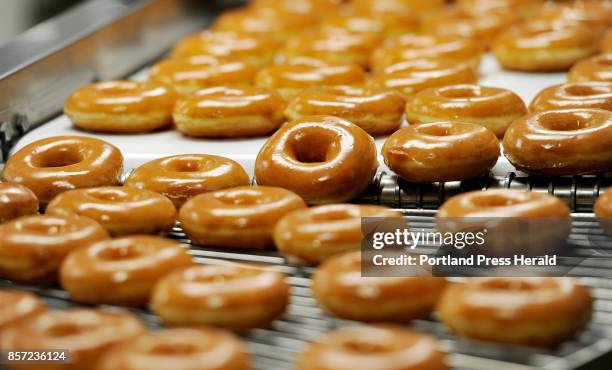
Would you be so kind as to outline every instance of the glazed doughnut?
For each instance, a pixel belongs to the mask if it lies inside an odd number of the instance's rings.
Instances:
[[[569,69],[576,62],[596,52],[598,35],[587,27],[576,25],[556,25],[550,22],[528,22],[513,27],[505,31],[495,40],[491,50],[497,60],[504,69],[532,72],[540,72],[561,71]]]
[[[285,58],[289,58],[299,56],[311,57],[323,60],[333,64],[348,65],[358,65],[365,68],[369,65],[369,56],[382,40],[382,36],[372,33],[357,33],[335,29],[322,29],[315,32],[306,33],[290,38],[285,45],[281,53]]]
[[[30,320],[26,320],[10,327],[4,331],[0,341],[0,347],[6,350],[30,351],[43,349],[47,350],[60,349],[69,351],[70,359],[69,363],[48,363],[44,365],[35,362],[23,363],[11,365],[9,369],[30,370],[38,370],[43,368],[47,370],[94,370],[97,362],[103,353],[115,345],[131,340],[147,330],[141,321],[130,314],[114,312],[106,312],[89,309],[67,309],[47,312],[37,316]]]
[[[446,86],[425,90],[418,93],[409,101],[406,107],[406,119],[410,124],[452,120],[477,124],[487,128],[494,132],[498,136],[502,136],[511,122],[527,113],[527,109],[523,101],[518,95],[507,89],[474,85],[465,84]]]
[[[602,54],[582,60],[575,64],[570,70],[568,74],[568,82],[595,81],[612,82],[612,53],[608,54]]]
[[[285,115],[290,121],[314,115],[330,115],[345,119],[357,125],[372,135],[379,135],[391,132],[398,128],[403,117],[405,101],[398,92],[391,90],[352,86],[337,86],[333,87],[312,88],[304,91],[290,101],[285,111]]]
[[[147,333],[137,336],[121,346],[116,346],[103,354],[97,364],[96,370],[118,370],[172,369],[197,370],[250,370],[249,359],[246,347],[242,340],[228,332],[211,328],[176,328]]]
[[[386,68],[380,73],[374,75],[368,82],[368,86],[398,90],[408,101],[415,94],[420,91],[428,88],[465,83],[476,83],[478,79],[477,73],[473,68],[466,64],[451,60],[441,59],[414,59],[394,64]]]
[[[281,273],[252,266],[233,264],[226,265],[206,265],[192,267],[168,274],[155,285],[151,300],[151,309],[164,320],[166,324],[174,326],[194,326],[207,325],[239,330],[266,326],[284,313],[289,301],[289,287]]]
[[[424,183],[431,182],[455,181],[472,178],[487,173],[496,163],[500,153],[498,140],[493,132],[479,125],[470,123],[450,122],[434,122],[406,127],[397,131],[387,138],[382,149],[382,154],[387,165],[394,172],[407,181]]]
[[[491,11],[515,11],[524,19],[529,18],[537,13],[546,2],[543,0],[465,0],[458,0],[456,3],[459,9],[466,13],[478,14],[487,13]]]
[[[88,85],[80,88],[73,92],[67,99],[64,106],[64,111],[76,128],[92,131],[122,133],[128,133],[149,132],[171,124],[172,120],[171,114],[177,95],[175,91],[167,86],[156,82],[122,81],[106,81]]]
[[[152,67],[149,75],[149,79],[154,82],[163,83],[174,87],[175,90],[184,95],[193,93],[201,89],[223,85],[228,86],[245,87],[251,85],[257,69],[247,63],[240,61],[232,61],[226,62],[206,56],[196,56],[191,58],[171,59],[162,60]],[[170,114],[172,113],[172,107],[169,108]]]
[[[20,291],[9,289],[0,289],[0,338],[2,335],[2,331],[9,327],[9,326],[24,320],[30,320],[34,317],[46,311],[46,307],[43,301],[33,294],[28,292]]]
[[[179,99],[174,108],[173,115],[176,126],[185,135],[197,137],[241,137],[265,135],[279,127],[284,121],[283,113],[286,103],[276,91],[267,88],[259,87],[232,88],[224,87],[214,87],[198,91],[190,96]]]
[[[368,33],[378,37],[397,37],[404,34],[416,32],[421,27],[418,18],[412,13],[407,12],[399,13],[381,11],[368,13],[364,12],[353,11],[352,13],[332,16],[325,18],[320,26],[323,30],[329,30],[337,32],[346,31],[353,33]]]
[[[416,0],[353,0],[351,3],[352,8],[356,11],[368,14],[385,13],[397,13],[401,14],[406,13],[415,14],[420,19],[427,18],[434,14],[435,14],[445,6],[445,0],[434,0],[430,1]]]
[[[74,249],[98,241],[108,239],[109,235],[101,226],[91,219],[74,215],[61,216],[51,215],[36,215],[32,216],[25,216],[0,225],[0,277],[7,279],[24,282],[51,282],[57,280],[57,273],[63,260],[68,253]]]
[[[18,217],[37,213],[39,209],[38,199],[34,193],[26,187],[18,184],[4,182],[0,182],[0,224]]]
[[[331,257],[316,270],[313,277],[312,290],[317,302],[334,315],[344,319],[372,322],[406,322],[413,319],[427,317],[432,311],[445,286],[445,279],[428,276],[402,277],[369,277],[365,278],[361,276],[361,251],[354,251]]]
[[[530,112],[541,112],[551,110],[581,108],[587,108],[604,109],[612,112],[612,82],[599,82],[585,81],[552,86],[541,91],[532,101],[529,108]]]
[[[250,181],[248,174],[238,163],[230,159],[215,155],[199,154],[183,154],[155,159],[136,168],[129,176],[125,182],[125,186],[140,189],[147,189],[162,194],[171,200],[178,210],[187,199],[202,193],[238,186],[249,185]]]
[[[177,42],[172,49],[171,56],[174,58],[183,58],[198,55],[206,55],[233,61],[240,60],[256,68],[260,68],[271,63],[275,54],[277,46],[275,41],[267,37],[231,31],[203,31],[199,33],[185,38]]]
[[[539,20],[553,21],[567,23],[579,24],[595,30],[604,30],[608,27],[612,27],[612,5],[608,1],[594,0],[572,0],[574,1],[556,2],[547,2],[536,15],[534,19]]]
[[[562,200],[549,194],[505,189],[493,189],[484,191],[473,191],[457,195],[447,200],[438,210],[436,217],[437,228],[441,232],[458,233],[466,230],[477,231],[486,230],[484,249],[488,256],[509,256],[520,254],[535,256],[553,252],[558,248],[563,246],[571,230],[570,209]],[[509,237],[519,228],[522,235]]]
[[[392,218],[402,219],[402,215],[398,212],[382,206],[343,204],[329,204],[296,211],[288,214],[279,221],[274,230],[274,243],[283,255],[314,265],[322,262],[332,256],[348,251],[360,249],[362,236],[361,231],[361,217]]]
[[[529,174],[546,175],[569,175],[612,171],[612,112],[598,109],[568,109],[542,112],[531,114],[514,121],[507,130],[503,140],[504,154],[516,168]]]
[[[457,36],[474,39],[486,47],[490,46],[497,36],[504,30],[521,21],[514,11],[489,11],[476,14],[467,13],[458,9],[451,8],[436,14],[435,19],[428,22],[424,25],[424,33],[449,36]]]
[[[604,229],[610,234],[612,234],[612,187],[610,187],[599,196],[594,206],[594,212],[600,223]]]
[[[447,370],[446,357],[435,337],[399,326],[385,325],[372,325],[370,326],[361,326],[345,327],[328,333],[310,344],[303,353],[298,356],[295,370],[344,370],[365,369],[388,370]]]
[[[168,198],[152,191],[127,187],[102,187],[72,190],[60,194],[51,201],[46,209],[46,214],[59,215],[75,214],[95,220],[108,231],[110,235],[153,234],[164,233],[168,231],[174,226],[177,214],[176,208]]]
[[[6,163],[3,174],[4,181],[17,183],[28,187],[37,197],[42,205],[46,205],[51,199],[61,192],[74,189],[118,184],[123,169],[123,157],[116,147],[104,141],[94,138],[75,136],[59,136],[42,139],[27,145],[20,149],[11,156]]]
[[[355,65],[332,65],[328,63],[320,62],[317,66],[316,59],[304,58],[298,60],[307,60],[309,63],[297,63],[291,62],[284,64],[276,65],[261,69],[255,77],[255,85],[275,89],[284,99],[289,100],[293,98],[305,89],[315,87],[342,85],[361,85],[365,80],[365,72],[359,67]]]
[[[590,319],[592,305],[592,300],[589,290],[569,278],[536,277],[532,278],[494,278],[471,278],[466,283],[452,285],[443,293],[438,306],[439,317],[451,330],[459,335],[485,340],[523,345],[553,347],[568,339]]]
[[[258,185],[278,186],[292,191],[301,196],[309,204],[334,203],[352,200],[362,193],[372,181],[378,166],[375,141],[364,130],[345,120],[332,116],[310,116],[292,121],[284,125],[266,141],[257,156],[255,164],[255,177]]]
[[[183,229],[190,240],[200,245],[223,247],[252,248],[267,248],[273,246],[272,234],[274,227],[280,218],[289,212],[306,207],[304,201],[297,195],[291,191],[280,188],[261,186],[242,186],[199,195],[187,201],[180,211],[179,219]]]
[[[377,49],[372,55],[370,62],[371,69],[376,73],[382,73],[387,67],[407,60],[418,59],[445,59],[457,61],[467,64],[477,70],[484,51],[482,45],[472,39],[448,35],[444,36],[438,35],[406,34],[389,41],[383,46]]]
[[[338,1],[343,1],[341,0],[297,0],[289,1],[267,0],[252,0],[249,4],[250,8],[258,10],[273,10],[278,12],[278,14],[290,20],[302,17],[311,17],[318,21],[323,15],[333,13],[335,12]]]
[[[294,13],[289,16],[277,7],[272,7],[250,6],[224,12],[217,17],[212,28],[216,31],[232,31],[247,34],[252,34],[261,35],[280,43],[297,34],[302,30],[313,26],[317,21],[317,15],[313,14],[298,14]]]
[[[89,304],[104,304],[138,306],[146,304],[149,298],[154,285],[157,281],[168,273],[179,268],[189,267],[192,263],[191,258],[185,247],[176,241],[154,236],[130,236],[100,241],[77,249],[68,254],[61,266],[60,275],[61,285],[69,294],[74,301]]]

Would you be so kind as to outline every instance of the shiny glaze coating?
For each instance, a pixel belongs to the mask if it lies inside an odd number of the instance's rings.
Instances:
[[[275,41],[267,37],[231,31],[202,31],[200,33],[186,37],[176,43],[173,48],[171,54],[172,58],[182,58],[197,55],[208,55],[219,58],[242,61],[254,67],[259,68],[271,63],[277,46]]]
[[[523,345],[553,347],[568,339],[587,322],[591,314],[592,299],[588,289],[569,278],[551,278],[547,277],[533,278],[493,278],[472,278],[465,283],[452,285],[445,291],[439,302],[438,312],[441,320],[453,331],[460,335],[478,339]]]
[[[547,175],[568,175],[606,172],[612,170],[612,112],[598,109],[568,109],[542,112],[531,114],[514,121],[507,130],[503,142],[505,156],[518,169],[530,174]]]
[[[557,21],[568,23],[580,24],[590,28],[602,30],[608,27],[612,27],[612,5],[609,1],[593,0],[571,0],[573,1],[555,2],[547,2],[535,16],[534,19],[538,20]]]
[[[67,99],[64,106],[64,111],[76,127],[92,131],[126,133],[148,132],[171,124],[172,120],[171,114],[177,95],[174,89],[162,84],[155,82],[123,81],[106,81],[88,85],[80,88],[73,92]]]
[[[398,13],[402,14],[406,13],[415,14],[419,19],[423,20],[435,14],[445,6],[445,0],[433,0],[429,1],[417,0],[353,0],[350,5],[356,12],[368,14],[387,13]]]
[[[353,65],[334,65],[315,59],[309,58],[300,58],[299,60],[308,60],[308,63],[294,62],[270,66],[259,71],[255,78],[255,85],[275,89],[284,99],[289,100],[295,97],[302,91],[309,88],[316,87],[342,85],[361,85],[365,80],[366,76],[364,71],[359,66]]]
[[[451,8],[435,14],[435,20],[431,20],[424,25],[424,32],[431,34],[453,36],[458,36],[467,38],[471,38],[488,47],[501,32],[521,20],[513,11],[490,11],[473,14],[456,9]]]
[[[103,353],[115,345],[132,339],[146,331],[145,325],[131,314],[112,312],[107,312],[90,309],[67,309],[47,312],[37,316],[31,320],[24,321],[12,326],[5,331],[0,339],[0,346],[4,349],[23,351],[63,349],[70,351],[70,363],[49,362],[43,365],[33,362],[12,365],[10,369],[21,370],[36,370],[44,368],[46,370],[94,370],[98,360]]]
[[[148,162],[136,168],[125,181],[125,186],[140,189],[145,189],[157,192],[167,197],[173,202],[177,209],[181,207],[186,200],[201,193],[250,184],[249,176],[243,168],[236,162],[230,159],[214,155],[198,154],[183,154],[160,158]]]
[[[298,356],[296,370],[345,370],[366,369],[389,370],[447,370],[445,355],[436,339],[432,336],[398,326],[386,325],[373,325],[371,326],[359,326],[345,327],[328,333],[310,344],[303,353]]]
[[[341,318],[369,322],[406,322],[413,319],[427,317],[432,311],[446,284],[445,278],[426,276],[404,277],[369,277],[365,278],[361,276],[361,251],[354,251],[331,257],[318,268],[313,276],[312,290],[315,298],[326,310]]]
[[[329,204],[295,211],[286,215],[277,224],[274,231],[274,241],[280,252],[286,256],[314,265],[322,262],[331,256],[348,251],[359,250],[361,245],[361,217],[396,218],[402,218],[401,213],[385,207],[369,205],[337,204]]]
[[[37,315],[46,311],[46,307],[43,301],[34,294],[27,292],[9,289],[0,289],[0,338],[2,335],[2,331],[7,327],[23,320],[29,320]]]
[[[116,147],[104,141],[98,139],[78,136],[59,136],[42,139],[27,145],[15,152],[8,160],[4,169],[3,176],[4,181],[17,183],[25,186],[34,192],[42,205],[46,204],[58,194],[64,191],[75,189],[118,184],[123,167],[123,157]]]
[[[456,181],[475,177],[484,174],[494,166],[500,153],[498,140],[493,132],[476,124],[461,122],[433,122],[402,128],[389,136],[382,149],[382,154],[388,167],[401,177],[409,181],[416,182]]]
[[[37,197],[31,190],[24,186],[18,184],[5,182],[0,182],[0,224],[18,217],[37,213],[39,209],[39,205]]]
[[[96,221],[112,235],[149,234],[165,233],[173,227],[175,223],[177,212],[172,202],[164,196],[152,191],[127,187],[114,186],[72,190],[63,193],[54,198],[48,205],[45,212],[52,215],[65,215],[74,214],[87,217]]]
[[[255,248],[265,248],[273,246],[272,234],[274,227],[280,218],[289,212],[306,207],[305,203],[299,196],[292,192],[281,188],[262,186],[242,186],[199,195],[187,201],[180,211],[179,218],[183,229],[190,240],[196,244],[220,247]]]
[[[247,86],[251,84],[257,70],[252,66],[244,62],[238,61],[225,61],[205,56],[196,56],[189,58],[180,58],[163,60],[155,64],[151,69],[149,76],[149,80],[173,86],[180,94],[190,94],[200,89],[218,86]]]
[[[552,195],[540,193],[505,189],[492,189],[484,191],[472,191],[454,196],[447,200],[439,209],[437,213],[437,217],[442,218],[458,218],[462,217],[479,218],[485,219],[489,218],[512,217],[518,218],[545,217],[570,217],[570,211],[566,204],[560,199]]]
[[[242,340],[228,332],[211,328],[178,328],[174,329],[165,329],[140,335],[121,345],[113,348],[102,355],[95,370],[129,370],[162,369],[209,370],[250,370],[249,359],[246,347]]]
[[[343,30],[324,29],[317,31],[303,34],[290,38],[281,52],[283,56],[288,57],[303,56],[317,58],[324,60],[330,63],[335,63],[343,65],[358,65],[365,68],[369,63],[369,56],[382,40],[381,36],[371,33],[356,33]]]
[[[215,87],[201,90],[193,94],[179,99],[174,108],[173,115],[176,126],[184,135],[200,137],[240,137],[264,135],[276,129],[284,121],[283,112],[286,104],[282,97],[274,90],[262,87],[246,87],[242,88],[236,87]]]
[[[213,26],[213,30],[218,31],[233,31],[241,33],[261,35],[274,40],[279,43],[285,41],[290,37],[295,35],[305,28],[312,27],[318,20],[318,14],[297,14],[294,12],[289,16],[279,7],[248,6],[233,10],[225,11],[216,18]]]
[[[128,305],[133,306],[143,305],[147,303],[152,289],[157,280],[174,270],[192,265],[192,261],[185,246],[173,240],[152,236],[130,236],[100,241],[72,251],[65,259],[61,266],[60,275],[61,284],[73,300],[81,303],[98,304]]]
[[[582,108],[589,108],[604,109],[612,112],[612,82],[605,82],[585,81],[583,82],[578,82],[552,86],[540,91],[531,103],[529,108],[530,112],[540,112],[550,110]]]
[[[307,89],[290,101],[285,111],[285,116],[290,120],[316,115],[330,115],[345,119],[357,125],[372,135],[379,135],[391,132],[399,127],[403,115],[405,102],[401,95],[397,91],[365,87],[341,86]]]
[[[258,185],[278,186],[292,191],[301,196],[307,203],[316,204],[347,201],[355,198],[363,192],[370,183],[377,170],[376,146],[372,137],[359,127],[345,120],[332,116],[311,116],[292,121],[284,125],[266,141],[257,156],[255,164],[255,177]]]
[[[330,16],[324,19],[320,27],[324,29],[336,30],[340,31],[342,30],[355,33],[368,33],[376,35],[380,37],[396,37],[403,34],[415,32],[419,29],[420,25],[418,18],[412,12],[392,12],[376,11],[372,12],[358,11],[352,10],[348,14],[334,15]]]
[[[523,18],[528,18],[537,13],[545,2],[545,0],[458,0],[457,3],[458,8],[467,13],[478,14],[486,13],[492,11],[515,11]]]
[[[459,61],[468,64],[474,68],[478,67],[484,51],[482,45],[475,40],[451,35],[404,34],[396,38],[392,38],[383,46],[377,49],[373,54],[370,61],[371,69],[376,73],[383,72],[385,68],[397,63],[408,60],[417,59],[439,58]]]
[[[608,233],[612,235],[612,187],[610,187],[599,196],[594,206],[594,212],[602,226]]]
[[[406,118],[409,123],[423,123],[449,120],[473,123],[483,126],[491,130],[498,136],[503,136],[506,129],[511,122],[527,113],[527,109],[521,98],[516,94],[509,90],[501,88],[464,84],[439,87],[422,91],[415,95],[408,103],[406,107]]]
[[[163,319],[166,324],[176,326],[195,326],[206,325],[238,330],[267,326],[271,322],[284,313],[289,301],[289,286],[281,273],[253,266],[233,264],[207,265],[191,267],[168,274],[155,285],[151,300],[151,309]]]
[[[593,81],[612,82],[612,53],[607,54],[602,54],[586,59],[580,61],[571,68],[568,74],[568,82]]]
[[[569,69],[573,64],[597,51],[598,34],[590,29],[580,25],[561,25],[550,22],[540,21],[542,22],[528,22],[512,27],[501,34],[495,41],[492,47],[492,52],[504,69],[533,72],[540,72],[561,71]]]
[[[26,282],[49,282],[57,280],[57,273],[63,260],[68,253],[74,249],[98,241],[108,239],[109,235],[101,226],[91,219],[74,215],[63,216],[47,215],[36,215],[32,216],[25,216],[0,225],[0,276],[7,279]]]
[[[399,91],[408,100],[415,94],[420,91],[429,88],[448,85],[467,83],[476,83],[478,79],[476,71],[469,65],[450,60],[442,59],[415,59],[397,63],[385,68],[381,73],[377,73],[368,81],[368,85],[374,87],[392,89]]]

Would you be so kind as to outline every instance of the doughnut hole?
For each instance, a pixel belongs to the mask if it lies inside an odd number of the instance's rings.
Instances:
[[[329,162],[339,154],[341,145],[337,137],[327,130],[314,130],[311,128],[307,128],[298,133],[294,134],[287,142],[287,147],[292,158],[299,162],[309,164],[313,164]]]
[[[89,195],[98,200],[112,202],[124,202],[128,200],[128,196],[125,192],[120,189],[91,189],[88,193]]]
[[[193,354],[199,352],[198,347],[192,343],[178,342],[168,343],[159,344],[153,347],[149,352],[161,355],[168,355],[172,356],[177,355],[177,356],[184,355],[188,355]]]
[[[58,338],[74,336],[90,331],[93,326],[88,325],[84,324],[80,324],[69,322],[58,322],[50,325],[45,331],[47,335],[51,337]]]
[[[269,197],[262,197],[260,192],[252,190],[247,190],[245,189],[240,191],[230,191],[215,195],[216,199],[224,203],[234,205],[254,205],[258,204],[267,203],[270,201]]]
[[[565,89],[566,93],[572,96],[582,97],[585,96],[592,96],[608,92],[603,86],[599,86],[591,84],[579,83],[574,84],[568,85]]]
[[[482,287],[486,289],[500,291],[534,291],[542,288],[542,284],[536,284],[530,281],[522,279],[490,279],[478,284]]]
[[[54,146],[48,147],[32,155],[32,166],[39,168],[54,168],[65,167],[77,164],[83,161],[83,156],[76,146],[66,145],[58,145]]]
[[[472,203],[477,207],[487,208],[491,208],[511,206],[522,203],[519,199],[497,195],[483,195],[473,198]]]
[[[612,55],[602,55],[601,57],[597,58],[597,64],[598,64],[604,67],[612,67]]]
[[[480,90],[478,87],[474,86],[458,85],[460,86],[452,86],[444,88],[437,90],[437,93],[441,96],[452,99],[467,99],[479,97],[482,95]]]
[[[133,94],[138,87],[136,83],[129,81],[112,81],[114,82],[105,83],[103,82],[97,85],[97,90],[105,96],[111,95],[116,97],[120,97]]]
[[[386,345],[381,344],[383,343],[374,343],[370,341],[356,339],[352,340],[349,340],[341,344],[345,350],[358,354],[365,355],[372,354],[370,355],[383,354],[394,351],[393,350],[392,346]]]
[[[166,162],[166,169],[170,171],[179,172],[195,172],[199,171],[203,167],[201,158],[189,157],[181,157],[179,158],[172,158]]]
[[[137,258],[141,256],[146,253],[146,246],[138,244],[127,244],[123,245],[112,245],[106,248],[100,250],[97,255],[98,258],[105,261],[121,261],[133,259]]]
[[[593,123],[591,114],[587,112],[579,113],[581,112],[556,112],[547,112],[540,116],[540,125],[546,129],[553,131],[574,131],[589,128]]]
[[[42,217],[36,219],[31,222],[25,222],[20,225],[20,229],[23,231],[36,234],[49,235],[57,235],[65,233],[69,230],[69,226],[65,220],[61,218]]]
[[[346,209],[340,209],[336,209],[326,210],[326,212],[316,213],[312,214],[311,217],[313,221],[329,222],[332,221],[340,221],[349,220],[360,216],[357,214],[355,214]]]

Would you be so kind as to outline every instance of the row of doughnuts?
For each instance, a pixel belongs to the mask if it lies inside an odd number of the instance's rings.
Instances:
[[[69,350],[70,362],[54,364],[54,369],[75,370],[142,370],[146,369],[239,370],[251,370],[251,363],[245,343],[238,337],[229,332],[208,327],[163,329],[149,332],[141,321],[129,314],[89,309],[68,309],[60,311],[49,311],[40,299],[29,293],[0,289],[0,313],[0,347],[4,350],[36,350],[40,348]],[[322,364],[331,370],[355,369],[365,358],[378,369],[395,369],[399,363],[403,369],[448,370],[445,354],[440,345],[432,336],[400,326],[386,325],[364,325],[346,327],[326,334],[308,346],[296,362],[297,369],[321,369]],[[8,364],[8,369],[32,370],[39,369],[42,364]],[[327,360],[327,356],[343,356],[344,364]],[[369,350],[368,345],[375,345],[386,350],[377,354]],[[410,354],[418,348],[420,355],[416,358]]]

